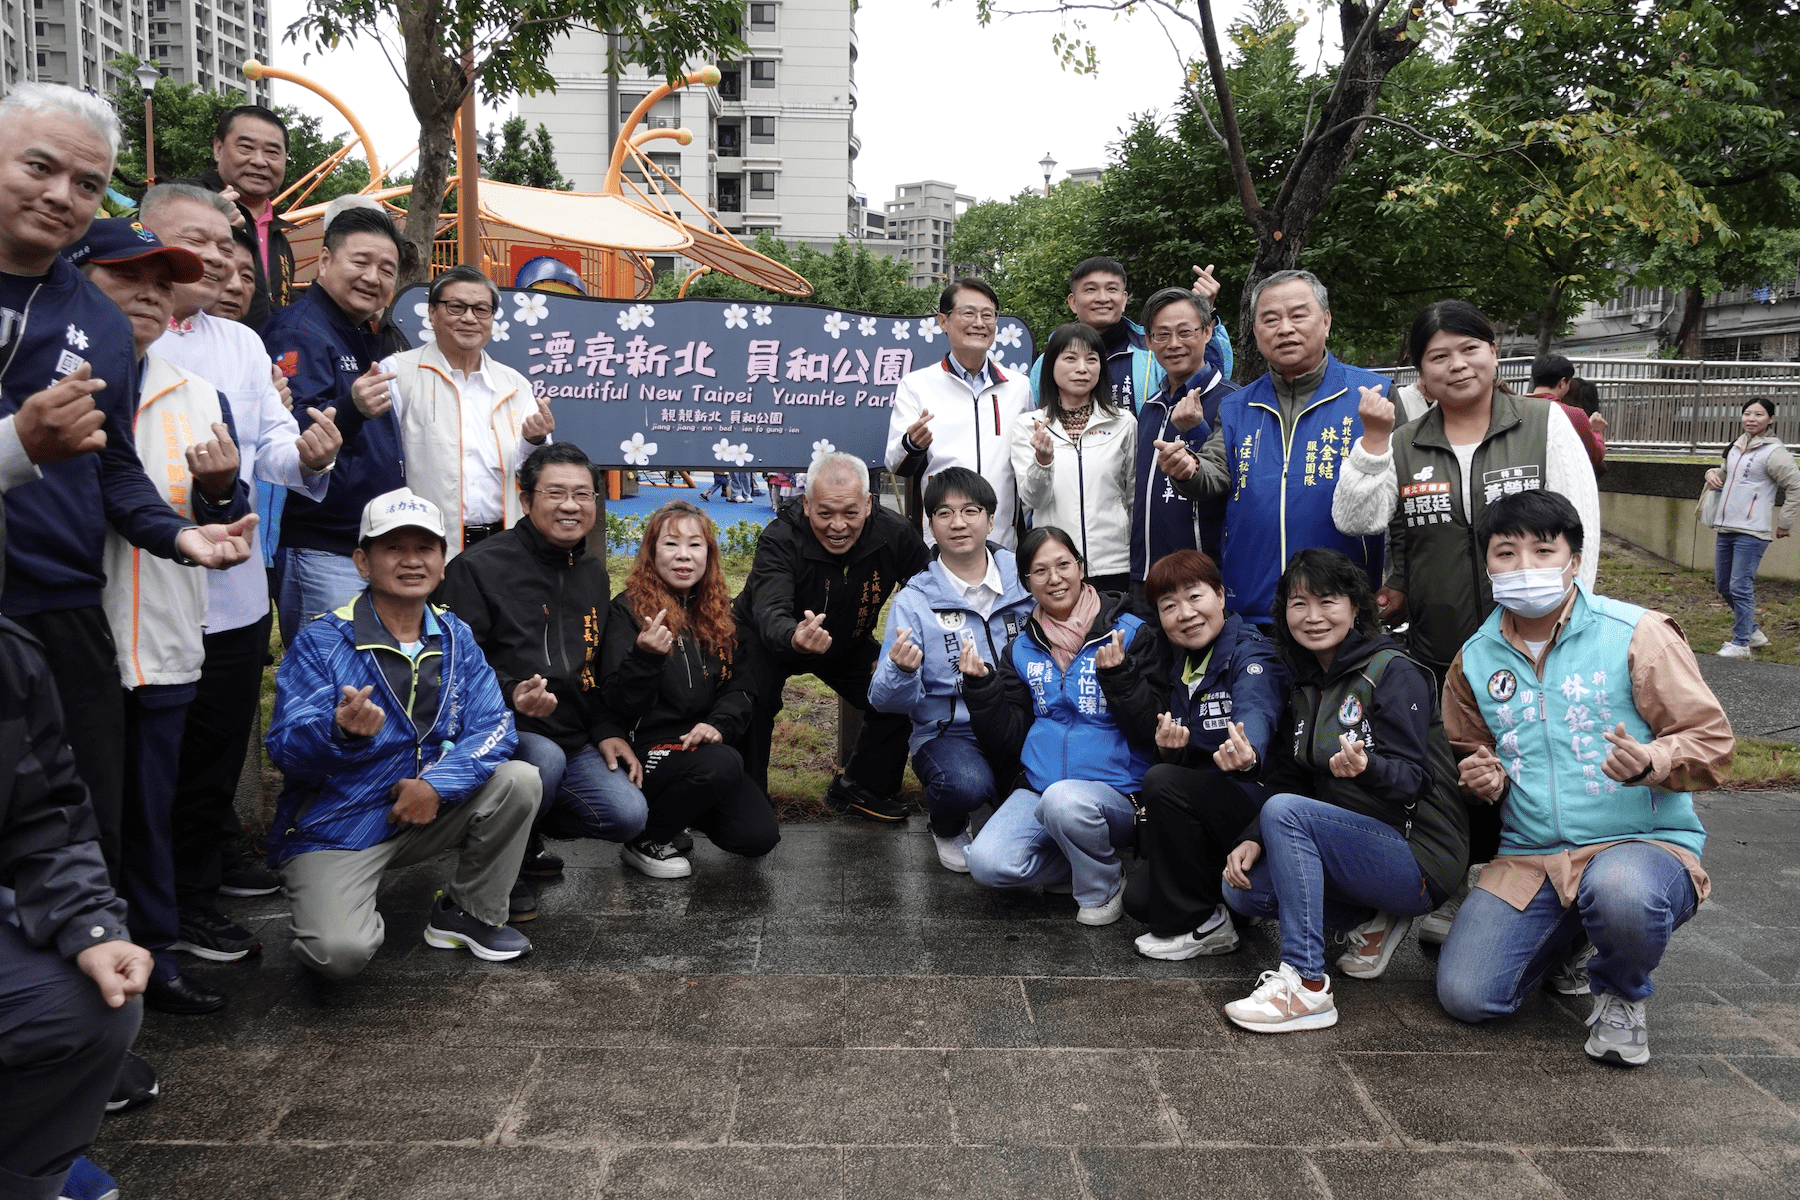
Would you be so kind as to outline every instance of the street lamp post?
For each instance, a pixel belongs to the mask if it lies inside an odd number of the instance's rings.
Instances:
[[[1047,199],[1049,193],[1051,177],[1057,163],[1048,150],[1046,154],[1038,164],[1042,171],[1044,179],[1044,194]]]
[[[155,179],[153,112],[153,93],[155,85],[161,76],[159,70],[153,62],[146,61],[136,70],[135,75],[144,96],[145,112],[145,160],[146,182],[153,184]]]

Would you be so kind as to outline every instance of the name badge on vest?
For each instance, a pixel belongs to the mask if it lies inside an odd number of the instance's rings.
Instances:
[[[1495,672],[1490,678],[1487,684],[1487,691],[1491,698],[1502,703],[1510,700],[1517,692],[1517,677],[1511,670],[1502,669]]]

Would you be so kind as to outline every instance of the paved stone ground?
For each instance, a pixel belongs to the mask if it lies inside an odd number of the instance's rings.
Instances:
[[[485,964],[422,944],[426,906],[443,868],[428,865],[391,877],[383,895],[389,941],[362,978],[321,986],[290,963],[279,898],[234,903],[268,948],[259,962],[191,968],[233,995],[217,1018],[148,1017],[138,1048],[162,1072],[162,1099],[107,1122],[94,1156],[119,1176],[126,1200],[528,1197],[1358,1197],[1800,1197],[1800,799],[1787,793],[1703,796],[1716,898],[1675,938],[1650,1007],[1654,1060],[1635,1072],[1592,1064],[1581,1051],[1588,1000],[1540,995],[1513,1021],[1479,1029],[1453,1023],[1435,1005],[1432,962],[1409,940],[1380,982],[1340,981],[1341,1023],[1333,1030],[1272,1038],[1236,1030],[1219,1011],[1277,959],[1272,940],[1259,932],[1234,956],[1167,965],[1135,956],[1131,920],[1098,930],[1076,925],[1069,897],[986,891],[939,868],[919,817],[906,832],[849,824],[791,826],[769,860],[745,864],[700,843],[694,879],[657,883],[620,868],[611,845],[566,843],[567,880],[544,888],[534,955],[518,964]]]

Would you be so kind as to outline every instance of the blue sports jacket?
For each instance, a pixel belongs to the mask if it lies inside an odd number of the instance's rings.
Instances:
[[[274,712],[266,744],[271,759],[287,778],[268,837],[270,866],[276,866],[302,853],[321,850],[362,850],[388,839],[399,827],[388,823],[392,785],[409,777],[429,781],[446,806],[462,802],[510,758],[517,740],[513,718],[503,702],[495,676],[467,625],[444,608],[428,607],[423,649],[409,661],[375,614],[366,590],[349,603],[305,625],[290,645],[279,668]],[[344,686],[368,687],[387,718],[373,737],[347,736],[335,723],[335,710]],[[392,680],[410,678],[409,696],[402,698]],[[426,718],[426,728],[414,726],[415,717]]]
[[[1156,440],[1188,442],[1197,455],[1216,425],[1222,399],[1240,389],[1208,365],[1171,392],[1167,379],[1139,410],[1136,452],[1136,489],[1132,513],[1130,576],[1141,583],[1154,562],[1179,549],[1200,549],[1218,561],[1226,501],[1221,497],[1193,501],[1180,494],[1157,466]],[[1171,419],[1175,406],[1191,390],[1200,390],[1204,420],[1184,433],[1176,428]]]
[[[371,323],[354,323],[320,286],[311,286],[291,305],[273,311],[260,331],[272,361],[288,377],[296,420],[303,433],[312,422],[305,409],[336,406],[335,422],[344,439],[324,502],[294,492],[287,497],[281,516],[281,546],[319,550],[347,556],[355,549],[363,510],[370,499],[405,485],[403,450],[392,410],[372,419],[365,418],[351,399],[351,385],[384,355],[380,334]]]
[[[877,711],[908,715],[913,723],[908,749],[915,753],[926,741],[945,736],[976,740],[962,696],[963,677],[959,665],[963,636],[974,636],[984,661],[996,663],[1007,645],[1020,631],[1036,604],[1018,579],[1013,552],[991,542],[988,546],[1004,589],[985,622],[950,583],[947,570],[939,559],[914,577],[892,598],[886,623],[886,633],[868,690],[869,702]],[[909,673],[894,665],[889,655],[901,627],[911,629],[911,640],[922,649],[924,658],[917,670]]]

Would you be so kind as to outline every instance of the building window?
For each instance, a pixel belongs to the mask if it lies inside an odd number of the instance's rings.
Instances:
[[[717,183],[717,207],[720,212],[733,213],[740,212],[742,208],[741,179],[737,176],[719,176]]]
[[[773,30],[776,25],[776,5],[772,3],[751,3],[750,8],[750,24],[753,29]]]
[[[736,158],[741,156],[741,126],[734,124],[720,124],[717,128],[718,153],[721,158]]]
[[[750,120],[750,140],[754,143],[773,143],[775,139],[775,116],[753,116]]]
[[[718,91],[722,100],[735,101],[741,99],[741,73],[738,67],[732,66],[722,69]]]
[[[775,172],[750,172],[749,177],[749,186],[750,194],[754,197],[758,196],[771,197],[775,195]]]
[[[757,88],[771,88],[775,86],[776,63],[772,60],[761,59],[751,61],[751,86]]]
[[[646,93],[625,93],[621,92],[619,96],[619,119],[621,123],[626,121],[639,103],[648,98]]]

